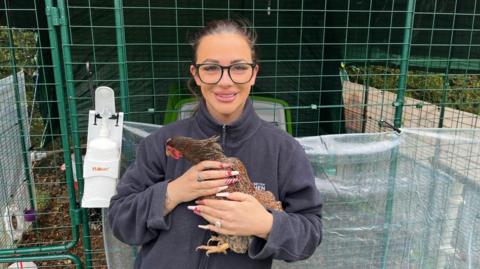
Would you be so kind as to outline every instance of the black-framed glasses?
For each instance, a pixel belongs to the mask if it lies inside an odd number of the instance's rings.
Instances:
[[[243,84],[247,83],[252,79],[254,72],[253,73],[256,63],[237,63],[227,66],[223,66],[218,64],[208,63],[202,64],[193,64],[196,68],[198,77],[203,83],[208,84],[217,84],[221,79],[224,73],[225,68],[229,76],[232,81],[237,84]]]

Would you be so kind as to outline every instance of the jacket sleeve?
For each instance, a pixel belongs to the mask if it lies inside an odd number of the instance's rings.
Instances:
[[[258,259],[273,258],[288,261],[295,261],[305,259],[312,255],[322,239],[322,223],[321,214],[322,204],[320,195],[315,185],[315,179],[311,165],[303,149],[297,141],[289,154],[283,152],[279,159],[279,168],[280,198],[285,210],[284,212],[275,211],[271,211],[273,218],[273,224],[271,232],[266,240],[260,238],[254,237],[249,247],[249,254],[251,258]]]
[[[170,227],[170,220],[169,215],[164,216],[164,209],[166,190],[168,182],[165,178],[164,168],[162,166],[165,162],[165,154],[163,154],[163,145],[157,144],[151,135],[142,141],[138,146],[135,160],[123,175],[117,187],[117,194],[111,198],[108,215],[110,224],[114,235],[120,240],[128,244],[135,245],[141,245],[157,237],[162,230],[168,230]]]

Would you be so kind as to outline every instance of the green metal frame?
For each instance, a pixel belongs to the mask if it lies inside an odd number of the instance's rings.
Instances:
[[[45,246],[25,247],[6,249],[0,249],[0,262],[6,262],[59,260],[63,260],[67,259],[72,261],[76,268],[82,268],[80,260],[77,256],[70,254],[64,252],[77,245],[79,238],[79,231],[78,227],[82,219],[80,210],[76,206],[75,191],[73,185],[70,155],[68,151],[70,147],[68,136],[67,122],[64,120],[60,120],[61,134],[61,139],[64,150],[63,156],[67,165],[66,169],[67,185],[69,197],[69,210],[72,224],[71,229],[72,239],[66,243],[62,244],[56,244]],[[59,48],[54,27],[58,22],[58,10],[52,6],[52,0],[46,0],[47,6],[46,11],[49,28],[49,35],[52,46],[52,59],[56,66],[61,66],[60,56],[60,52],[55,49]],[[25,116],[21,114],[19,98],[18,80],[16,74],[15,52],[13,48],[13,39],[11,29],[9,29],[8,36],[11,45],[9,49],[11,54],[11,66],[14,74],[13,78],[14,82],[17,111],[17,115],[20,121],[25,121]],[[55,67],[54,72],[56,82],[56,87],[57,103],[61,119],[67,119],[67,114],[65,108],[65,103],[63,97],[63,80],[61,70]],[[23,122],[19,122],[19,126],[21,134],[23,156],[25,167],[29,167],[27,154],[29,152],[23,140],[26,135],[24,128]],[[28,186],[31,208],[34,208],[33,193],[33,183],[30,175],[30,171],[25,171],[28,178]],[[58,254],[54,252],[61,252],[64,254]],[[8,16],[6,16],[8,25]]]
[[[404,31],[403,44],[401,59],[400,74],[398,86],[398,91],[397,98],[394,104],[393,104],[396,108],[395,112],[394,125],[397,129],[398,128],[402,127],[402,115],[404,102],[405,98],[406,84],[407,77],[410,52],[410,48],[412,32],[413,28],[413,15],[415,8],[415,0],[408,0],[408,3],[405,21]]]
[[[71,49],[73,45],[68,6],[65,0],[46,0],[46,11],[54,65],[55,87],[60,118],[61,140],[64,151],[63,155],[66,165],[66,180],[69,197],[69,209],[72,225],[72,240],[64,244],[0,250],[0,261],[68,259],[73,260],[78,269],[82,267],[77,257],[69,254],[46,254],[53,252],[65,252],[77,245],[80,238],[80,224],[82,230],[85,253],[86,267],[92,267],[92,260],[87,211],[78,206],[79,202],[74,189],[72,173],[75,168],[79,184],[78,197],[83,195],[82,157],[80,152],[81,138],[79,123],[78,94],[75,88],[75,79]],[[398,42],[402,50],[396,52],[379,50],[372,45],[370,33],[371,29],[378,30],[373,21],[372,16],[374,1],[369,2],[369,9],[359,11],[366,13],[370,10],[365,28],[369,29],[366,39],[366,48],[361,48],[352,55],[361,55],[360,59],[342,59],[346,63],[360,62],[367,68],[372,58],[386,59],[386,65],[399,65],[399,69],[396,100],[391,104],[394,108],[393,126],[400,129],[403,125],[402,118],[406,110],[405,104],[409,67],[441,68],[436,61],[421,63],[418,56],[411,56],[412,40],[414,28],[413,24],[416,1],[408,0],[406,10],[392,10],[403,15],[405,19],[401,28],[403,35]],[[124,2],[120,0],[113,0],[113,9],[109,7],[114,15],[114,20],[117,60],[113,61],[118,69],[120,110],[125,113],[125,120],[133,114],[130,107],[129,70],[130,61],[127,54],[129,44],[126,35],[125,11]],[[276,98],[279,91],[264,93],[275,97],[251,96],[255,100],[263,100],[282,104],[285,108],[287,131],[293,135],[292,110],[298,110],[338,108],[341,104],[317,106],[317,100],[302,103],[298,97],[303,93],[300,78],[291,93],[297,95],[297,100],[290,107],[287,102]],[[392,218],[393,204],[396,185],[397,167],[396,161],[392,161],[390,165],[387,198],[384,217],[384,241],[381,262],[383,268],[387,268]],[[450,69],[461,68],[468,70],[472,66],[478,66],[478,62],[462,62],[454,57],[452,50],[454,36],[456,11],[454,11],[448,56],[448,63],[444,72],[438,127],[443,127],[449,88]],[[155,113],[164,113],[164,125],[177,120],[178,112],[182,105],[193,100],[176,86],[172,86],[169,92],[166,109],[162,111],[164,103],[159,102],[162,109],[155,109],[159,84],[154,82],[152,92]],[[175,28],[175,45],[178,78],[173,79],[178,85],[182,83],[180,66],[181,36],[182,26],[177,15],[186,7],[180,7],[175,0],[174,12],[177,16],[174,25],[167,25]],[[302,31],[298,43],[292,40],[293,45],[298,45],[298,58],[291,61],[299,61],[298,68],[292,76],[300,77],[304,75],[301,70],[312,59],[304,58],[302,52],[309,43],[302,38]],[[154,47],[159,44],[153,44],[152,20],[149,16],[150,58],[149,64],[152,70],[152,80],[172,79],[156,76],[155,71]],[[356,106],[363,106],[362,129],[365,130],[366,113],[369,84],[371,80],[371,75],[366,68],[362,75],[365,76],[363,103]],[[276,16],[275,41],[263,41],[267,45],[283,43],[279,41],[279,29],[284,26],[279,23],[280,1],[276,1],[276,6],[271,10]],[[277,78],[287,78],[291,75],[281,74],[279,67],[282,62],[278,61],[272,66],[273,88],[277,90]],[[12,56],[10,62],[12,73],[16,74],[17,68],[11,30],[9,30],[9,52]],[[17,114],[22,138],[26,135],[22,122],[24,118],[17,102]],[[356,48],[346,48],[349,43],[348,36],[350,16],[347,16],[345,41],[345,51]],[[339,71],[342,82],[349,79],[344,64]],[[28,150],[22,142],[23,162],[28,165]],[[304,22],[304,14],[300,13],[300,27],[307,29],[313,28]],[[77,166],[71,167],[72,160],[69,149],[73,146]],[[14,75],[15,97],[19,100],[18,80]],[[33,198],[32,179],[29,177],[29,195]],[[279,46],[275,46],[275,59],[279,59]],[[399,154],[396,150],[392,150],[393,159]],[[349,1],[347,11],[356,3]],[[305,3],[303,1],[298,8],[303,11]],[[389,41],[394,30],[390,29],[388,35]],[[230,17],[230,1],[227,10]],[[472,33],[476,30],[472,21]],[[204,19],[202,1],[202,24]],[[294,122],[299,123],[298,114]],[[320,90],[324,82],[320,80]],[[29,200],[32,207],[35,201]],[[430,40],[430,47],[435,43]],[[391,20],[390,28],[394,25]],[[132,92],[136,89],[131,87]]]
[[[126,45],[124,29],[123,6],[123,1],[119,0],[114,0],[115,10],[116,35],[117,45],[117,49],[119,73],[120,85],[121,111],[124,112],[124,120],[128,121],[129,110],[128,99],[129,94],[128,87],[127,58],[125,45]]]
[[[408,0],[408,4],[405,22],[403,42],[404,45],[402,50],[401,67],[399,82],[398,87],[398,92],[396,101],[393,105],[396,107],[395,112],[394,126],[399,129],[402,125],[403,106],[405,98],[406,84],[408,70],[408,59],[410,52],[411,33],[413,28],[413,15],[415,8],[415,0]],[[385,209],[384,240],[382,260],[381,258],[382,269],[387,268],[387,263],[388,259],[390,235],[394,205],[393,205],[397,175],[397,162],[399,154],[397,147],[392,150],[392,161],[390,165],[390,174],[388,182],[388,188]]]
[[[83,176],[83,166],[80,148],[80,139],[78,131],[78,121],[75,115],[77,115],[75,96],[75,91],[73,81],[73,73],[71,65],[65,64],[65,71],[66,88],[68,97],[68,105],[70,118],[71,130],[70,134],[73,138],[75,159],[78,160],[75,167],[78,180],[78,189],[80,200],[83,195],[83,189],[84,185]],[[77,214],[78,218],[82,225],[83,243],[86,267],[88,268],[92,267],[92,250],[91,245],[87,211],[86,209],[77,207],[79,203],[76,200],[72,175],[67,175],[67,182],[69,190],[70,205],[74,208],[70,209]],[[59,19],[52,17],[52,20],[49,20],[49,26],[51,26],[51,39],[56,39],[55,30],[53,26],[60,26],[62,45],[63,62],[72,62],[69,44],[71,44],[68,24],[66,19],[68,17],[64,0],[57,1]],[[64,152],[66,163],[72,164],[70,159],[69,152],[66,150]],[[55,9],[52,5],[51,0],[47,0],[47,8]],[[57,86],[57,98],[64,95],[62,91],[59,92]],[[62,80],[60,74],[56,79],[56,81]],[[59,106],[64,106],[63,100],[59,102]],[[71,147],[64,145],[64,149],[69,149]],[[60,61],[56,61],[60,66]]]
[[[82,265],[80,260],[77,256],[70,254],[51,254],[49,255],[34,255],[30,256],[14,257],[0,257],[0,263],[6,263],[23,261],[24,262],[44,261],[63,260],[70,260],[74,264],[76,269],[82,269]]]

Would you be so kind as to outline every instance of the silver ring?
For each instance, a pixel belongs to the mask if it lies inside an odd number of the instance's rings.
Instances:
[[[220,220],[216,220],[215,223],[215,227],[219,229],[220,229],[222,225]]]
[[[200,179],[200,175],[198,172],[197,174],[197,182],[201,182],[204,181],[201,177]]]

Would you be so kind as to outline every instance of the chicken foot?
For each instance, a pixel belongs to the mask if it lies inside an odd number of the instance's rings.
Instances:
[[[216,253],[220,253],[227,254],[227,249],[229,249],[229,244],[225,242],[222,238],[215,236],[213,236],[208,240],[207,245],[203,245],[196,248],[196,250],[204,250],[208,251],[206,253],[207,257],[209,254]],[[210,245],[210,241],[211,243],[212,241],[216,241],[218,243],[215,245]]]

